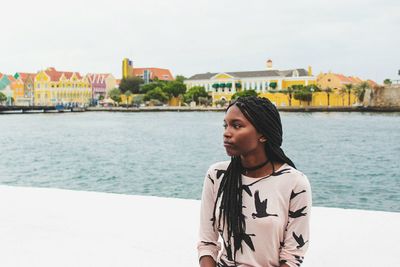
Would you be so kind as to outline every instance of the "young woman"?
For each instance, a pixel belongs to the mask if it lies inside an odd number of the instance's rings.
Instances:
[[[216,163],[210,167],[205,177],[201,204],[200,227],[198,249],[200,267],[276,267],[295,267],[300,266],[309,243],[309,223],[311,207],[311,190],[309,182],[306,176],[296,169],[294,163],[286,156],[281,148],[282,142],[282,127],[280,117],[276,108],[268,99],[253,97],[243,97],[238,99],[228,107],[225,115],[223,140],[227,154],[231,157],[230,161]]]

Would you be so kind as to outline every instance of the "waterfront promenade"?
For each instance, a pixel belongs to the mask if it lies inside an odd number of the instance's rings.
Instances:
[[[0,266],[16,267],[21,266],[39,267],[56,266],[97,266],[136,266],[140,267],[161,266],[182,267],[197,266],[196,242],[198,223],[199,201],[178,199],[53,189],[15,187],[0,185]],[[400,213],[382,212],[314,207],[312,211],[310,248],[302,267],[390,266],[400,266],[400,259],[398,255],[398,241],[400,237]]]
[[[82,108],[78,107],[74,108],[67,108],[61,111],[57,111],[55,107],[49,106],[27,107],[9,106],[0,106],[0,114],[29,114],[52,113],[77,112],[190,112],[213,111],[225,111],[227,107],[188,107],[182,106],[178,107],[170,106],[158,106],[136,107],[92,107]],[[340,107],[324,107],[307,106],[303,107],[278,107],[279,111],[290,112],[400,112],[400,107],[372,107],[352,106],[350,107],[346,106]]]

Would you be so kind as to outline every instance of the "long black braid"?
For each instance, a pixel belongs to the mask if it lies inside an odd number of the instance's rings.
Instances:
[[[242,250],[242,239],[246,230],[246,225],[244,216],[242,213],[242,180],[241,176],[242,172],[242,166],[240,156],[233,156],[224,176],[223,175],[214,206],[213,221],[213,226],[217,226],[222,231],[227,230],[227,240],[224,240],[231,249],[233,255],[228,255],[229,259],[235,261],[237,250]],[[226,111],[232,106],[235,105],[239,108],[246,118],[250,121],[257,131],[267,138],[265,146],[266,154],[270,162],[275,162],[286,163],[294,168],[294,163],[286,156],[281,148],[283,131],[279,113],[275,106],[266,98],[250,97],[239,97],[237,100],[229,105]],[[221,199],[220,204],[220,210],[217,222],[216,218],[216,210],[219,199]],[[232,236],[234,241],[234,249],[232,249]]]

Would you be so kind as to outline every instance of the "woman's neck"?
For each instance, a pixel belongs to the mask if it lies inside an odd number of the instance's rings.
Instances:
[[[241,163],[245,171],[244,175],[255,178],[266,176],[271,174],[282,166],[284,164],[277,162],[272,162],[268,161],[266,154],[264,157],[260,156],[257,157],[253,156],[245,156],[247,157],[242,156],[241,159]],[[268,163],[254,170],[251,169],[266,162],[267,161],[269,162]]]

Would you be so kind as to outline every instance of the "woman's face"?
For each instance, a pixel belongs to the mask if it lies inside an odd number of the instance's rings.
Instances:
[[[262,136],[255,128],[247,119],[236,105],[232,105],[228,110],[225,115],[224,122],[224,135],[223,133],[224,146],[229,157],[230,156],[246,156],[252,153],[256,153],[264,150],[264,144],[259,141]]]

